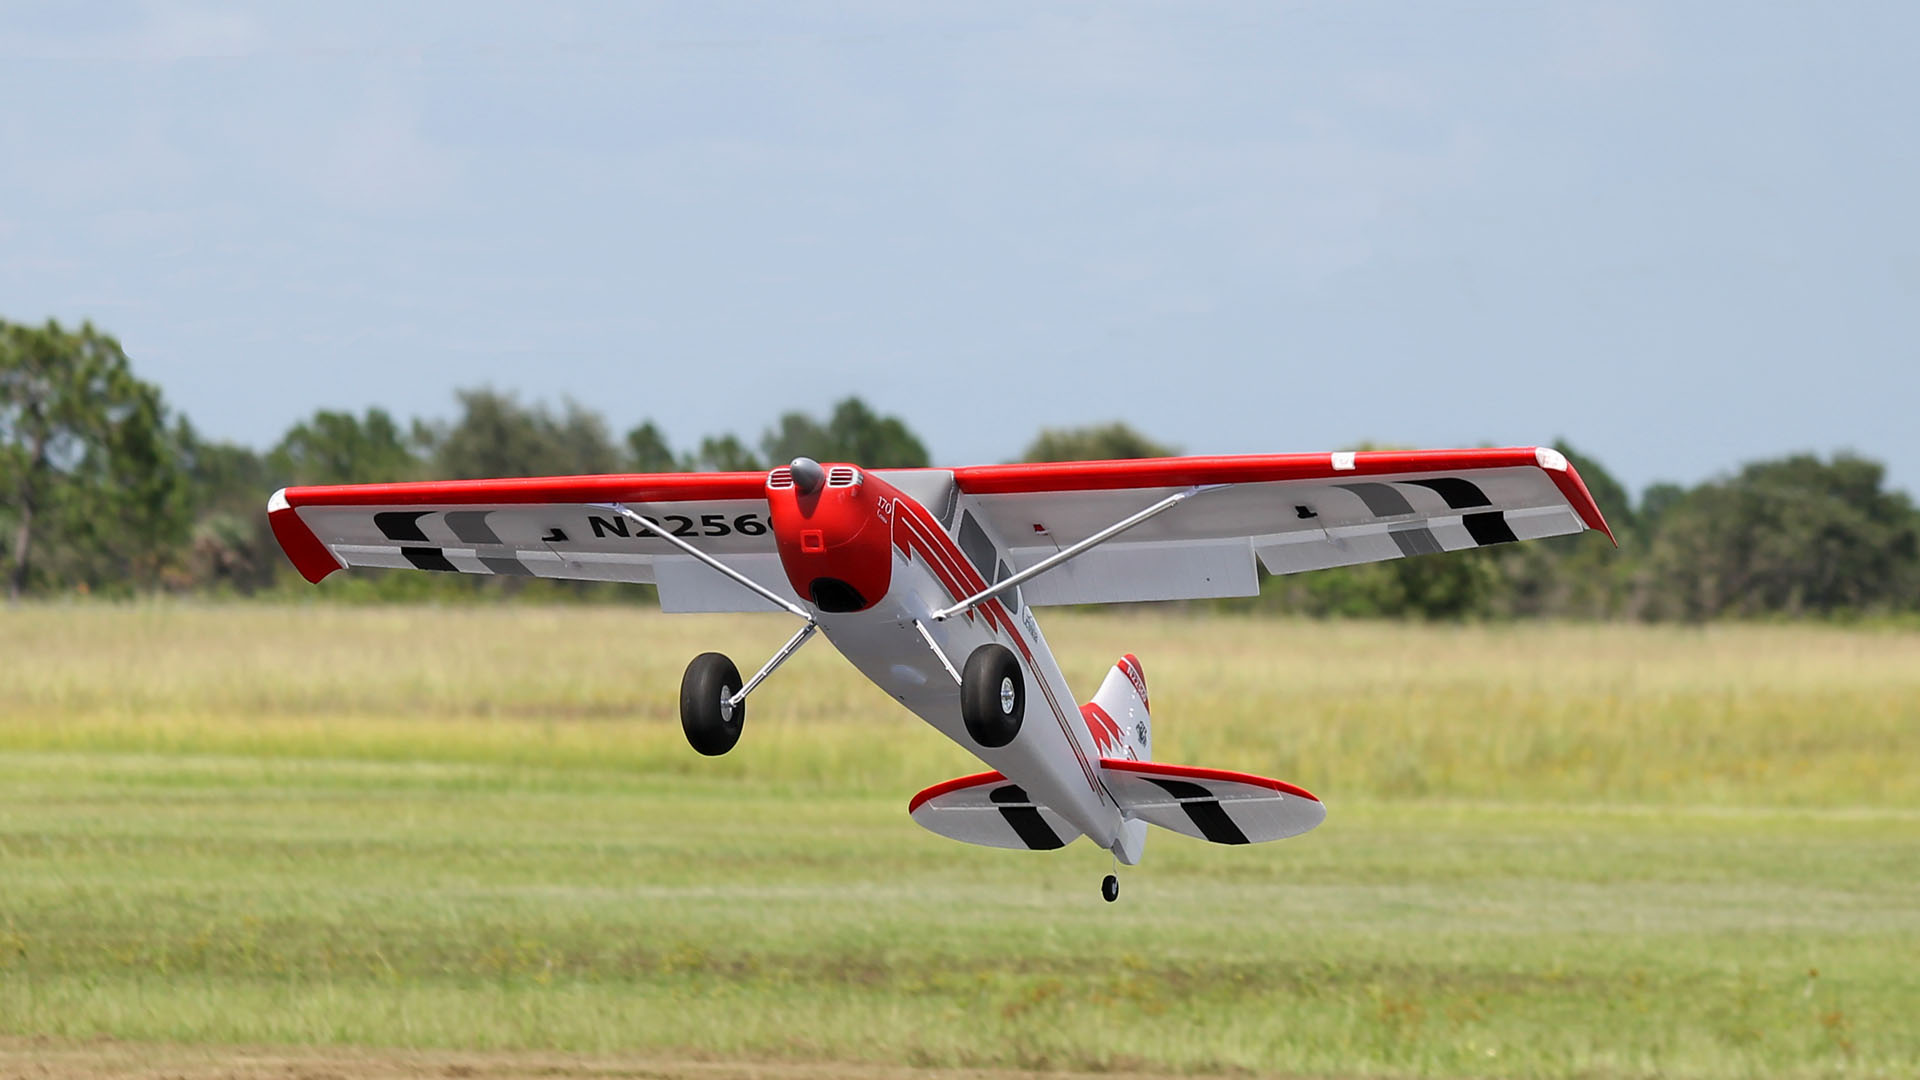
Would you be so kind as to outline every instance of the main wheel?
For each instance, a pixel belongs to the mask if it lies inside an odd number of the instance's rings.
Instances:
[[[746,713],[746,701],[729,707],[726,702],[743,684],[735,664],[724,654],[709,652],[695,657],[688,665],[682,680],[680,707],[683,730],[691,746],[702,755],[719,756],[731,750],[740,737]]]
[[[1101,888],[1101,892],[1104,900],[1110,903],[1117,900],[1119,893],[1119,883],[1116,875],[1110,874],[1104,878]]]
[[[966,661],[962,677],[961,704],[963,720],[970,736],[983,747],[996,748],[1008,745],[1020,731],[1024,712],[1024,679],[1017,657],[1003,645],[989,643],[976,648]]]

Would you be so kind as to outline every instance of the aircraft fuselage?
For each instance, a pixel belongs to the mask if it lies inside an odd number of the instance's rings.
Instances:
[[[985,554],[982,537],[1002,554],[1006,547],[955,504],[945,524],[916,499],[868,471],[830,465],[828,485],[810,493],[769,481],[770,520],[783,566],[795,593],[814,602],[821,631],[862,674],[936,729],[1017,784],[1099,844],[1131,863],[1121,814],[1101,781],[1100,753],[1031,610],[1022,605],[1017,588],[936,623],[931,614],[985,590],[996,567],[975,565]],[[975,649],[993,642],[1004,646],[1018,658],[1026,685],[1025,714],[1018,735],[1004,747],[986,747],[972,739],[962,719],[960,689],[955,676]],[[955,538],[964,523],[964,537],[976,550],[971,557]]]

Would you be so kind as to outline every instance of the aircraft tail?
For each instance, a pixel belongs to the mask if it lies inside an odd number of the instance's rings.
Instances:
[[[1224,844],[1245,844],[1294,837],[1321,824],[1326,808],[1308,791],[1285,782],[1238,772],[1159,763],[1151,759],[1151,719],[1144,671],[1131,653],[1117,663],[1082,713],[1102,753],[1102,779],[1125,817],[1125,827],[1113,851],[1122,863],[1133,865],[1140,859],[1148,823],[1196,838]]]
[[[1135,656],[1128,654],[1120,658],[1109,672],[1092,699],[1081,708],[1084,721],[1100,751],[1103,761],[1110,759],[1148,761],[1151,757],[1152,724],[1148,690],[1143,667]],[[1123,824],[1121,833],[1112,850],[1120,862],[1126,865],[1136,865],[1143,852],[1147,822],[1129,817]]]
[[[1082,833],[1051,808],[1035,803],[1022,788],[995,771],[952,779],[920,791],[908,804],[913,821],[938,834],[967,843],[1015,849],[1054,850],[1071,842]],[[1127,654],[1110,671],[1092,701],[1082,707],[1082,717],[1103,759],[1146,760],[1151,746],[1151,725],[1144,674],[1136,657]],[[1147,830],[1145,820],[1127,820],[1113,852],[1125,864],[1137,863]]]
[[[1103,757],[1149,760],[1151,756],[1151,721],[1147,686],[1143,669],[1136,657],[1128,653],[1114,665],[1091,700],[1081,707],[1082,715]]]
[[[1325,820],[1325,808],[1313,794],[1285,782],[1238,772],[1159,763],[1151,760],[1151,720],[1146,682],[1140,662],[1129,654],[1114,665],[1092,700],[1082,707],[1082,717],[1101,754],[1100,771],[1104,787],[1122,813],[1123,827],[1111,850],[1121,863],[1134,866],[1142,855],[1149,824],[1215,843],[1244,844],[1281,839],[1307,832]],[[909,813],[918,824],[941,835],[972,844],[1027,850],[1053,850],[1069,844],[1082,833],[1051,808],[1035,802],[1022,787],[995,771],[948,780],[919,792],[909,803]]]

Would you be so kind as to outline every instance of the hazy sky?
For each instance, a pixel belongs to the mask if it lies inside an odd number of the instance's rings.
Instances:
[[[652,417],[683,447],[709,432],[756,434],[783,409],[818,410],[851,391],[908,420],[945,464],[1013,457],[1039,426],[1124,419],[1193,453],[1330,449],[1362,440],[1431,446],[1570,438],[1636,488],[1656,479],[1699,480],[1754,456],[1851,448],[1887,461],[1901,487],[1920,485],[1920,4],[900,4],[86,4],[11,2],[0,8],[0,318],[95,320],[204,432],[261,446],[319,406],[447,416],[454,387],[487,383],[546,400],[572,395],[624,427]]]

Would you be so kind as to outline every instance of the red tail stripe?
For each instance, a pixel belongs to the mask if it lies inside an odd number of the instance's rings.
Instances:
[[[1241,783],[1265,788],[1318,802],[1318,798],[1304,788],[1279,780],[1236,771],[1128,760],[1103,758],[1101,762],[1102,767],[1110,770],[1188,779]]]
[[[1081,706],[1082,716],[1098,748],[1104,752],[1110,751],[1124,744],[1119,724],[1098,704],[1090,702]]]
[[[1150,711],[1150,701],[1143,667],[1133,654],[1125,654],[1117,665],[1132,683],[1144,706]]]
[[[927,801],[955,791],[988,784],[1005,781],[1006,777],[997,771],[990,771],[951,779],[929,787],[913,796],[909,804],[910,815]]]

